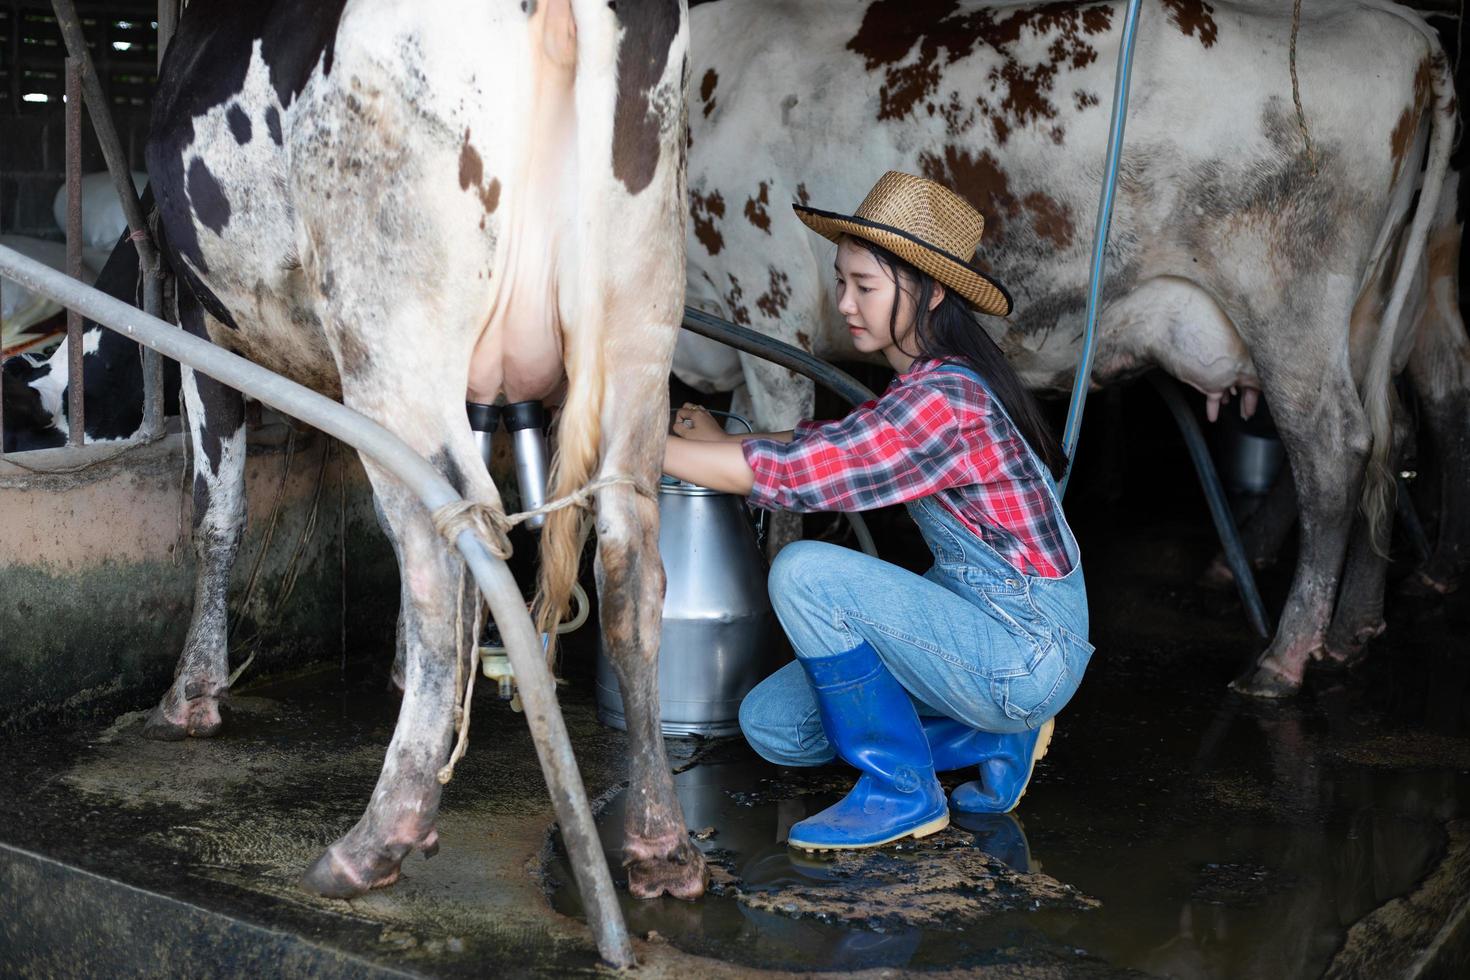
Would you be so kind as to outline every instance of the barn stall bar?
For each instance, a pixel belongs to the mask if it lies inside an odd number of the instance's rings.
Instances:
[[[1441,672],[1432,700],[1433,734],[1419,734],[1400,709],[1358,700],[1360,687],[1305,686],[1305,707],[1267,713],[1238,698],[1202,698],[1202,686],[1216,692],[1248,641],[1231,623],[1241,609],[1214,605],[1183,583],[1191,573],[1154,529],[1171,520],[1167,502],[1140,524],[1126,508],[1078,529],[1088,550],[1095,639],[1103,656],[1061,722],[1063,742],[1047,759],[1019,820],[961,820],[937,842],[868,858],[810,863],[773,846],[814,798],[841,791],[842,775],[754,766],[730,745],[668,744],[686,824],[715,870],[714,889],[695,920],[670,900],[625,904],[646,969],[734,976],[758,969],[843,969],[1022,964],[1042,976],[1127,969],[1178,975],[1420,975],[1464,961],[1465,842],[1461,753],[1463,688],[1429,650],[1446,639],[1394,619],[1393,651],[1408,662],[1385,678],[1381,658],[1369,664],[1374,687],[1403,691],[1423,682],[1424,664]],[[469,906],[504,909],[502,927],[468,927],[453,867],[413,865],[396,888],[356,903],[331,950],[309,951],[251,926],[268,921],[321,936],[320,907],[292,917],[280,870],[301,859],[300,834],[318,847],[325,839],[249,800],[248,790],[222,796],[291,846],[275,853],[234,840],[192,800],[194,817],[157,817],[202,842],[201,857],[184,859],[210,888],[204,912],[221,908],[219,891],[241,886],[272,901],[229,923],[205,922],[218,950],[170,964],[175,972],[221,965],[248,948],[304,969],[370,973],[386,964],[444,976],[517,957],[524,968],[555,973],[579,965],[562,922],[506,907],[543,901],[539,892],[516,888],[525,864],[536,864],[555,882],[574,873],[555,849],[527,858],[524,818],[508,818],[467,765],[454,784],[501,815],[496,846],[469,857],[501,870],[503,882],[474,891]],[[133,793],[103,770],[170,773],[165,758],[128,750],[121,721],[82,751],[61,754],[62,790],[36,799],[129,800],[145,810],[169,799],[156,789]],[[1130,462],[1175,486],[1210,467],[1188,395],[1168,386],[1160,390],[1190,444],[1188,457],[1170,450],[1144,416],[1127,416],[1159,458]],[[618,864],[617,823],[628,796],[615,793],[618,764],[600,760],[573,685],[562,693],[573,739],[597,803],[611,862]],[[9,857],[10,910],[67,872],[29,854]],[[290,708],[245,711],[236,751],[260,750],[263,718],[282,731],[298,723]],[[1203,13],[1171,3],[1152,14],[1229,36],[1223,4]],[[574,890],[554,886],[553,906],[566,916],[587,915]],[[879,551],[903,553],[903,536],[881,519],[874,529]],[[483,721],[497,746],[513,739],[517,729],[492,712]],[[1081,854],[1110,852],[1127,840],[1126,871]],[[1144,536],[1131,545],[1097,532],[1116,521]],[[499,772],[533,763],[528,742],[518,755],[509,745]],[[198,757],[244,762],[225,739]],[[142,865],[190,851],[136,849]],[[352,733],[322,735],[344,756],[356,743]],[[1151,644],[1171,649],[1171,660],[1128,651]],[[1159,679],[1188,661],[1191,684]],[[1279,603],[1282,583],[1265,574],[1268,605]],[[1357,728],[1340,726],[1343,698],[1350,697]],[[54,854],[86,852],[31,834]],[[117,929],[127,917],[101,914],[94,928]],[[510,938],[526,925],[548,931],[539,939]],[[1215,499],[1209,515],[1216,524],[1230,513]],[[324,792],[290,797],[306,810]],[[450,841],[444,851],[457,863],[469,856]],[[197,888],[171,891],[194,901],[207,893]],[[96,850],[114,838],[98,823]],[[1045,858],[1052,878],[1041,874],[1032,852]],[[722,72],[719,98],[735,97]]]

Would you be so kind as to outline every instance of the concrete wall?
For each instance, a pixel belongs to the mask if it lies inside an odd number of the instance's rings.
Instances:
[[[150,705],[171,679],[192,609],[194,558],[190,537],[192,516],[181,436],[173,436],[109,459],[115,447],[101,446],[13,455],[0,462],[0,730],[73,714]],[[246,477],[251,518],[235,569],[230,608],[241,621],[231,637],[231,666],[240,663],[259,639],[259,651],[246,679],[321,659],[340,660],[347,631],[347,658],[391,658],[398,593],[396,564],[372,512],[370,487],[355,454],[314,431],[296,434],[294,451],[287,453],[288,428],[276,423],[253,431]],[[262,557],[256,584],[244,609],[246,585],[258,557]],[[21,469],[15,461],[37,468],[85,468],[43,475]]]

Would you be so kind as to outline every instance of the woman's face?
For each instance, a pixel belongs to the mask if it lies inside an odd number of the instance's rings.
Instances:
[[[916,349],[911,337],[915,322],[916,299],[912,283],[896,281],[892,273],[865,248],[848,237],[840,241],[835,262],[836,296],[838,309],[844,319],[855,347],[861,353],[883,355],[897,371],[903,372],[912,363]],[[942,291],[936,285],[934,305],[942,296]]]

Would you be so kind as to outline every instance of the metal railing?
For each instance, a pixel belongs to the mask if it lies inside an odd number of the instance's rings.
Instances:
[[[139,254],[143,291],[143,310],[156,317],[162,317],[165,265],[146,225],[146,220],[108,103],[85,40],[73,0],[51,0],[54,14],[68,54],[64,61],[65,103],[66,273],[76,280],[82,278],[82,224],[81,165],[83,108],[90,119],[128,225],[129,237]],[[67,308],[67,447],[80,447],[86,443],[83,320],[79,311]],[[163,361],[157,352],[145,346],[143,350],[143,409],[140,427],[126,442],[146,444],[162,436],[164,425]],[[158,0],[158,61],[160,65],[178,19],[178,0]],[[4,455],[5,418],[0,404],[0,458]],[[0,353],[0,375],[6,358]]]

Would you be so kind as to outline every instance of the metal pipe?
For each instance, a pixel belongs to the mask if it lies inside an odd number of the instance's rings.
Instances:
[[[1063,437],[1063,447],[1068,466],[1057,486],[1064,497],[1069,480],[1086,399],[1090,384],[1095,342],[1095,332],[1101,289],[1104,254],[1111,219],[1126,118],[1132,59],[1141,0],[1129,0],[1122,33],[1103,182],[1095,230],[1090,276],[1082,357],[1078,367]]]
[[[102,152],[117,192],[144,271],[150,277],[160,273],[159,253],[148,233],[146,222],[141,206],[112,116],[83,35],[79,18],[72,0],[52,0],[53,11],[69,55],[79,63],[83,93]]]
[[[65,179],[67,198],[66,223],[66,273],[79,282],[82,274],[81,171],[81,115],[83,102],[80,65],[76,58],[65,58]],[[84,345],[82,335],[83,325],[81,313],[68,307],[66,318],[66,331],[68,347],[68,445],[78,447],[85,444]]]
[[[1266,639],[1271,635],[1265,608],[1256,585],[1253,572],[1241,541],[1220,480],[1197,419],[1179,390],[1177,381],[1159,371],[1149,372],[1148,378],[1171,411],[1182,434],[1202,487],[1228,564],[1233,574],[1250,623],[1260,637]]]
[[[144,441],[151,441],[163,435],[164,415],[163,397],[164,393],[162,357],[154,349],[143,347],[144,408],[139,436]],[[157,64],[160,72],[168,45],[176,31],[179,13],[179,0],[157,0]],[[170,277],[167,268],[160,262],[160,274],[143,276],[143,308],[148,314],[168,320],[163,311],[164,280]]]
[[[682,326],[695,333],[792,370],[827,388],[854,406],[876,398],[875,394],[851,376],[804,350],[693,308],[685,306]],[[857,513],[845,513],[858,541],[860,550],[873,557],[878,557],[876,545],[863,517]]]
[[[0,247],[0,273],[66,306],[76,308],[98,322],[230,386],[263,403],[302,420],[372,457],[406,484],[430,512],[461,499],[445,478],[397,437],[351,409],[81,283],[72,280],[8,248]],[[520,590],[505,563],[493,558],[471,531],[464,531],[455,542],[485,596],[502,634],[518,683],[528,723],[599,952],[612,965],[625,968],[636,964],[633,952],[537,632],[531,622]]]
[[[143,413],[138,438],[144,442],[150,442],[162,436],[164,427],[164,388],[162,356],[155,350],[145,345],[142,349],[143,385]],[[163,294],[164,278],[159,276],[143,275],[143,294],[144,312],[163,320]]]
[[[168,45],[176,31],[179,17],[179,0],[158,0],[157,11],[157,62],[160,69]]]
[[[1402,475],[1397,475],[1396,480],[1396,489],[1395,500],[1397,514],[1405,529],[1415,553],[1417,562],[1422,565],[1430,559],[1431,546],[1422,523],[1413,504],[1408,483]]]

